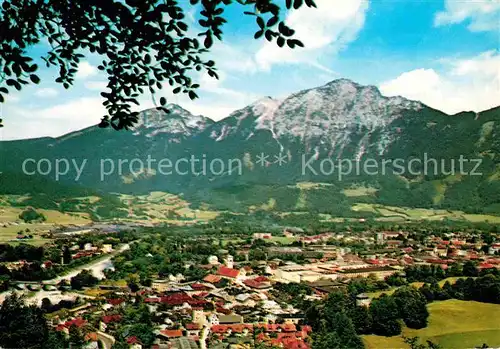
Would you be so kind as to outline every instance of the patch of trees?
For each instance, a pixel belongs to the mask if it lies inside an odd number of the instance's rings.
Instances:
[[[62,310],[63,309],[71,309],[75,307],[79,304],[80,300],[78,297],[75,301],[69,300],[62,300],[60,301],[56,304],[52,304],[52,303],[49,298],[43,298],[42,301],[41,305],[41,309],[46,313],[51,313]]]
[[[356,295],[362,293],[369,292],[373,292],[385,290],[389,289],[389,285],[387,281],[379,280],[374,276],[370,276],[366,278],[361,277],[352,279],[349,283],[348,288],[349,293]]]
[[[444,300],[453,298],[461,300],[500,304],[500,273],[495,269],[489,274],[475,278],[459,279],[453,284],[449,283],[448,281],[441,287],[435,282],[430,284],[428,283],[424,284],[419,290],[429,303],[436,300]]]
[[[10,349],[22,348],[43,349],[63,349],[68,347],[69,343],[63,334],[52,330],[47,323],[44,314],[43,310],[34,305],[29,306],[25,305],[23,299],[15,295],[7,296],[0,307],[0,342],[3,348]]]
[[[26,244],[21,244],[17,246],[6,244],[0,244],[0,262],[13,262],[21,260],[32,261],[39,261],[43,260],[44,256],[44,247],[37,247]]]
[[[80,290],[85,287],[91,287],[97,285],[99,279],[93,276],[90,270],[82,270],[80,273],[75,276],[71,278],[70,282],[72,289],[79,290]]]
[[[363,348],[359,335],[370,334],[385,336],[392,336],[401,334],[403,322],[409,328],[419,329],[426,327],[429,314],[426,306],[428,300],[415,288],[407,286],[399,289],[391,296],[385,295],[373,300],[369,307],[357,306],[355,294],[351,293],[336,292],[329,295],[326,300],[315,303],[306,310],[306,323],[312,326],[316,334],[313,343],[313,348],[327,348],[326,343],[332,348]]]
[[[477,264],[472,261],[466,261],[463,265],[459,263],[453,263],[445,270],[439,265],[421,265],[409,266],[404,269],[405,274],[408,282],[430,282],[442,280],[449,277],[465,276],[474,277],[479,275],[480,273],[477,267]]]
[[[350,316],[350,312],[357,306],[349,298],[346,294],[339,292],[330,294],[325,301],[315,304],[306,311],[306,322],[312,326],[314,334],[313,337],[313,349],[360,348],[365,348],[361,338],[356,332],[356,328]]]
[[[22,211],[19,215],[19,218],[26,222],[26,223],[37,222],[45,221],[46,217],[41,213],[37,212],[33,207],[28,207]]]

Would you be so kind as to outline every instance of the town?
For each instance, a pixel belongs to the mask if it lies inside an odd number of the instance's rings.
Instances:
[[[2,301],[30,303],[40,308],[51,332],[64,343],[83,348],[202,348],[314,348],[313,343],[328,342],[328,330],[318,320],[325,315],[316,307],[327,307],[331,298],[345,297],[345,313],[353,327],[351,335],[355,347],[363,347],[359,335],[399,335],[402,327],[390,328],[388,324],[402,320],[409,328],[416,315],[409,321],[404,313],[392,315],[374,311],[380,302],[399,297],[417,297],[425,304],[433,300],[453,298],[499,304],[500,246],[497,230],[483,231],[475,229],[454,230],[449,228],[426,230],[407,227],[389,230],[382,227],[365,229],[360,222],[357,231],[307,232],[300,228],[285,228],[271,232],[253,231],[234,233],[231,228],[202,225],[186,227],[165,226],[151,227],[95,227],[91,229],[73,229],[55,234],[52,243],[42,247],[23,245],[2,247]],[[464,296],[465,287],[475,287],[483,291]],[[490,276],[493,285],[485,286],[479,281]],[[403,291],[409,288],[420,291],[410,296]],[[20,249],[38,249],[38,254],[25,252]],[[465,285],[468,279],[477,281],[473,286]],[[425,328],[427,314],[420,319]],[[28,255],[30,259],[11,260]]]

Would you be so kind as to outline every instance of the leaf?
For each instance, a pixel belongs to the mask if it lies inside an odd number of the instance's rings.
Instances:
[[[204,41],[204,44],[205,48],[210,48],[213,44],[213,40],[211,36],[212,35],[207,35]]]
[[[267,25],[269,27],[271,27],[278,23],[279,19],[279,17],[275,16],[272,17],[268,20]]]
[[[37,75],[33,74],[30,75],[30,79],[34,84],[38,84],[40,83],[40,79]]]
[[[256,20],[257,23],[260,28],[263,29],[265,28],[265,23],[263,18],[261,17],[257,17]]]
[[[282,36],[278,37],[277,42],[277,44],[279,47],[283,47],[285,45],[285,41],[284,37],[280,37]]]

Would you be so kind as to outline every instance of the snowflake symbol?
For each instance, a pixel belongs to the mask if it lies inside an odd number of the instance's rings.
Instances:
[[[276,160],[274,163],[276,163],[280,166],[287,164],[287,156],[281,153],[278,155],[276,155],[274,156]]]
[[[268,164],[268,160],[266,160],[270,157],[264,153],[259,154],[261,155],[257,155],[257,164],[261,166],[262,167],[266,166]]]

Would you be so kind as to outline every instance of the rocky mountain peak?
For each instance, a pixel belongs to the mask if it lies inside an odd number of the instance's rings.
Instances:
[[[226,120],[222,120],[212,132],[211,136],[218,141],[223,141],[228,135],[235,134],[253,136],[257,130],[270,131],[274,138],[281,144],[279,139],[283,137],[297,137],[307,143],[321,143],[328,147],[343,147],[360,134],[371,133],[378,130],[385,134],[387,126],[395,120],[404,116],[407,111],[423,109],[421,102],[411,101],[401,97],[384,97],[376,86],[364,86],[347,79],[336,79],[322,86],[297,92],[282,100],[267,97],[260,99],[249,106],[233,113]],[[394,136],[387,134],[386,139],[391,140]]]
[[[166,107],[169,113],[153,108],[142,111],[139,115],[137,124],[135,125],[134,130],[136,135],[142,134],[151,137],[162,133],[167,134],[186,135],[186,136],[195,134],[200,132],[213,123],[214,122],[210,119],[200,115],[194,115],[177,104],[168,104]]]

